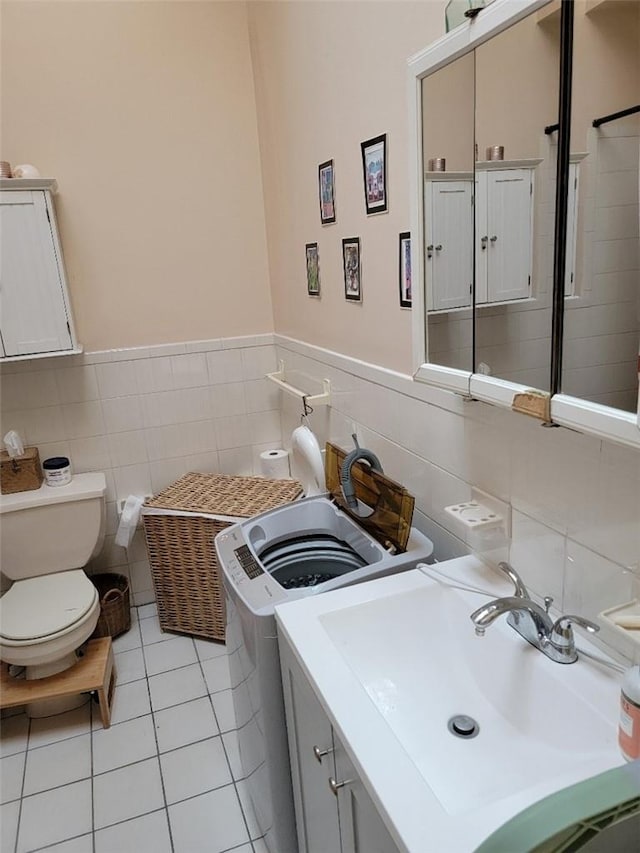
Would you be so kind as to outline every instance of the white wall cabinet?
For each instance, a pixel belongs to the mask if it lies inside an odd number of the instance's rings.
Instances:
[[[528,298],[531,294],[533,215],[533,170],[529,168],[502,168],[476,171],[476,305],[499,302],[505,302]]]
[[[446,176],[428,177],[425,183],[425,267],[429,310],[442,311],[471,306],[473,285],[473,183],[470,175],[452,173]]]
[[[280,635],[279,640],[299,849],[299,853],[399,853],[399,849],[390,834],[357,772],[286,640]]]
[[[51,194],[55,189],[55,181],[15,180],[0,181],[0,334],[2,342],[2,357],[6,360],[43,356],[67,354],[81,351],[76,340],[59,239],[57,231]]]
[[[474,238],[475,242],[475,305],[518,301],[531,297],[533,240],[534,167],[514,168],[478,163],[474,179],[471,173],[427,173],[425,184],[425,271],[427,287],[427,302],[429,311],[448,311],[458,308],[471,307],[473,299]]]

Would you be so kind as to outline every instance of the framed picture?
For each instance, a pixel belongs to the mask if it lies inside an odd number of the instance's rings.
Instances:
[[[319,165],[318,172],[320,211],[321,224],[330,224],[336,222],[335,209],[334,168],[333,159]]]
[[[362,296],[361,289],[361,271],[360,248],[360,237],[342,239],[343,257],[343,263],[345,290],[345,296],[347,300],[361,301]]]
[[[387,199],[386,156],[386,134],[379,136],[361,143],[366,211],[367,215],[386,212],[388,207]]]
[[[306,253],[306,262],[307,284],[308,294],[311,296],[320,296],[320,277],[319,268],[318,243],[310,243],[305,245]]]
[[[411,264],[411,245],[410,232],[401,232],[399,235],[399,279],[400,307],[411,308],[412,304],[412,283],[411,279],[412,275]]]

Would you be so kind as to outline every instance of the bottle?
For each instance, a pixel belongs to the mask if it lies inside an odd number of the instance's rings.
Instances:
[[[628,761],[633,761],[640,758],[640,665],[634,665],[625,672],[621,687],[621,699],[620,718],[618,734],[618,741],[623,757]]]

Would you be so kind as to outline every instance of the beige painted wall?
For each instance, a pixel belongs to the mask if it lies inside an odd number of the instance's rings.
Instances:
[[[444,3],[439,2],[330,2],[250,3],[250,21],[267,216],[270,271],[276,331],[405,372],[411,369],[411,313],[398,307],[398,233],[409,229],[408,162],[407,58],[444,33]],[[382,133],[388,133],[388,167],[389,213],[370,217],[365,216],[360,142]],[[344,301],[341,238],[361,237],[363,304]],[[317,181],[318,164],[333,157],[335,162],[337,223],[320,226]],[[321,299],[306,296],[305,242],[319,243]]]
[[[57,177],[60,189],[57,204],[70,287],[80,339],[88,350],[267,332],[273,329],[254,93],[248,38],[246,5],[242,2],[2,2],[2,160],[35,163],[43,175]]]

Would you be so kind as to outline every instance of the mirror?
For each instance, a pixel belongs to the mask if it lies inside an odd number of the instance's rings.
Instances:
[[[475,136],[478,154],[475,166],[475,371],[533,388],[550,392],[554,229],[557,134],[545,134],[545,127],[557,121],[559,96],[560,13],[554,4],[547,4],[475,49]]]
[[[424,259],[428,353],[429,361],[448,367],[477,372],[548,391],[550,387],[556,148],[556,140],[544,131],[558,116],[559,12],[550,15],[545,6],[422,80],[422,160],[424,164]]]
[[[575,0],[571,129],[572,175],[568,235],[568,246],[573,244],[576,261],[574,278],[565,289],[565,300],[561,392],[635,414],[638,404],[638,359],[640,336],[640,250],[639,227],[640,97],[640,2]]]
[[[546,421],[640,448],[640,402],[638,391],[640,316],[639,163],[640,159],[640,0],[524,0],[515,4],[506,0],[486,5],[472,23],[464,23],[410,59],[410,105],[412,180],[412,267],[418,286],[414,288],[413,328],[415,379],[505,407],[516,407]],[[556,212],[558,144],[562,150],[564,199]],[[555,245],[555,232],[564,233],[565,201],[567,226],[563,244]],[[546,392],[546,396],[519,394],[531,388]],[[572,87],[567,76],[573,60]],[[554,260],[565,266],[554,272]]]
[[[429,361],[456,369],[473,371],[473,252],[474,86],[474,56],[470,52],[422,80],[422,109],[424,118],[422,132],[422,160],[425,165],[423,190],[424,208],[424,259],[428,353]]]

